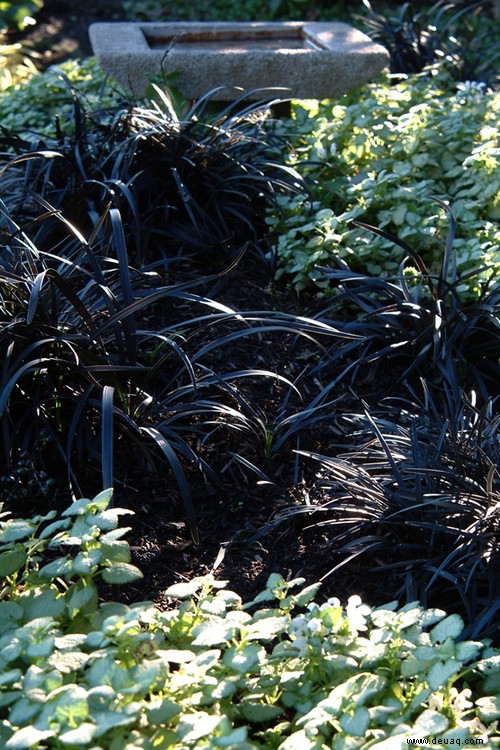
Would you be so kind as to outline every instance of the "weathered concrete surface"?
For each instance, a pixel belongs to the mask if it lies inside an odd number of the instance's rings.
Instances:
[[[169,23],[110,22],[92,24],[89,29],[90,40],[99,65],[121,84],[130,88],[136,96],[144,96],[149,76],[162,70],[166,73],[179,72],[176,85],[188,99],[197,99],[217,87],[222,87],[213,98],[226,101],[239,97],[243,89],[252,98],[326,98],[338,96],[375,77],[388,63],[388,52],[359,31],[344,23],[269,22]],[[254,90],[274,87],[287,89],[278,92]]]

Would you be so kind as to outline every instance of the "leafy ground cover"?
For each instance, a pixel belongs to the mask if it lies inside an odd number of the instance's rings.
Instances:
[[[208,575],[170,586],[164,594],[173,605],[164,613],[145,602],[129,606],[110,601],[99,604],[98,581],[114,585],[141,577],[140,571],[130,563],[130,551],[118,520],[130,510],[109,507],[109,490],[91,499],[79,499],[57,517],[54,512],[25,520],[1,518],[0,567],[6,586],[0,606],[0,663],[2,667],[2,706],[8,705],[8,716],[0,725],[0,736],[7,750],[85,747],[134,750],[160,748],[232,748],[240,750],[311,750],[355,748],[405,748],[409,740],[422,747],[425,738],[436,738],[436,744],[479,744],[490,749],[498,744],[498,651],[480,642],[461,639],[463,620],[439,609],[425,610],[414,601],[399,610],[395,602],[373,609],[351,595],[344,608],[336,597],[317,604],[318,583],[299,590],[305,579],[287,580],[277,574],[270,575],[263,591],[246,604],[220,580]]]
[[[362,98],[353,93],[344,97],[341,103],[312,103],[295,108],[296,137],[293,142],[297,160],[310,162],[308,175],[314,186],[309,200],[299,197],[282,197],[282,213],[269,219],[279,235],[278,244],[281,263],[279,274],[292,274],[294,284],[301,289],[312,283],[322,283],[316,266],[332,264],[332,258],[340,257],[356,271],[367,271],[375,276],[383,272],[395,275],[404,257],[400,247],[388,237],[368,235],[351,223],[358,219],[395,234],[410,245],[416,245],[432,270],[437,273],[442,257],[439,236],[446,231],[447,217],[434,198],[445,200],[459,220],[455,240],[457,271],[463,277],[460,292],[465,296],[476,295],[489,276],[487,271],[467,277],[467,273],[483,266],[491,269],[498,263],[500,172],[497,149],[497,125],[500,102],[498,90],[486,92],[481,84],[471,82],[457,85],[442,74],[438,81],[427,78],[405,80],[396,85],[369,84]]]
[[[247,599],[255,597],[272,572],[313,582],[326,576],[321,594],[346,600],[354,593],[373,606],[391,599],[445,604],[464,617],[467,637],[497,636],[498,590],[498,306],[498,92],[454,81],[447,73],[395,83],[384,79],[339,102],[294,105],[292,120],[271,126],[255,116],[249,127],[234,112],[216,125],[173,113],[164,98],[131,113],[122,91],[100,102],[101,78],[92,65],[64,64],[65,79],[52,70],[1,100],[4,159],[2,204],[2,491],[15,515],[65,507],[70,493],[90,495],[114,480],[116,503],[135,509],[131,541],[133,560],[145,573],[140,583],[126,586],[124,602],[149,597],[168,609],[171,600],[163,592],[171,583],[215,572]],[[279,137],[310,193],[297,195],[297,176],[278,182],[285,191],[266,204],[267,238],[249,226],[247,209],[256,210],[241,182],[216,208],[230,230],[226,207],[245,231],[218,260],[200,258],[193,239],[211,185],[195,195],[191,173],[176,169],[210,150],[219,157],[230,147],[233,165],[245,164],[243,149],[253,139],[262,158],[253,177],[277,188],[262,163],[276,164]],[[147,133],[159,142],[174,178],[174,192],[159,201],[163,217],[185,213],[174,240],[140,205],[137,144]],[[42,22],[48,25],[80,38],[84,20],[65,5],[46,2]],[[118,4],[87,4],[88,21],[127,12]],[[162,252],[145,264],[143,250],[153,245]],[[61,46],[47,50],[46,62],[65,54]],[[373,227],[347,224],[353,217]],[[272,14],[288,13],[274,3]]]

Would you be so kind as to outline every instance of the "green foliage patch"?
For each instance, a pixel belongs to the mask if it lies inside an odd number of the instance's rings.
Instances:
[[[0,2],[0,31],[3,31],[16,29],[20,30],[35,22],[31,16],[43,7],[43,0],[11,0]]]
[[[6,750],[58,749],[141,750],[232,748],[236,750],[305,750],[407,747],[407,738],[440,738],[443,743],[461,745],[475,739],[488,749],[497,746],[500,711],[500,652],[483,642],[461,641],[462,618],[436,609],[426,611],[414,602],[398,610],[396,603],[373,609],[353,595],[344,608],[335,597],[320,604],[315,601],[319,583],[293,593],[305,580],[286,581],[276,573],[270,576],[265,590],[247,605],[211,575],[171,586],[165,593],[177,607],[162,613],[148,601],[129,606],[112,601],[99,604],[97,582],[126,583],[142,575],[130,562],[130,552],[118,520],[127,511],[109,508],[109,490],[92,499],[77,500],[57,519],[53,513],[27,520],[0,517],[0,570],[4,591],[0,607],[0,738]]]
[[[293,164],[308,162],[305,172],[311,183],[311,197],[280,196],[281,211],[271,211],[267,221],[277,237],[276,244],[281,264],[278,274],[289,278],[298,291],[314,284],[326,286],[326,281],[320,281],[316,266],[335,266],[337,256],[354,270],[377,275],[394,275],[404,257],[401,249],[382,237],[368,236],[350,223],[359,218],[391,233],[417,248],[431,270],[437,273],[442,263],[440,236],[446,233],[446,218],[432,199],[437,197],[449,204],[459,223],[455,241],[458,275],[486,266],[491,269],[463,284],[459,292],[476,296],[485,280],[500,267],[500,159],[498,145],[499,92],[485,92],[482,86],[472,83],[453,85],[442,74],[438,79],[413,77],[392,86],[390,79],[381,79],[347,95],[338,104],[330,101],[294,103],[293,120],[282,123],[294,148]]]
[[[176,20],[197,21],[294,20],[303,20],[308,17],[314,20],[341,19],[349,16],[346,0],[337,0],[333,3],[326,0],[315,0],[313,4],[307,0],[238,0],[229,4],[224,0],[197,0],[186,3],[179,0],[165,4],[155,0],[123,0],[123,6],[130,19],[145,21],[165,21]]]
[[[56,67],[51,67],[41,74],[32,76],[27,82],[19,82],[0,93],[0,121],[3,127],[20,135],[33,131],[39,134],[53,134],[56,118],[64,129],[65,124],[73,122],[74,116],[74,101],[71,94],[71,86],[83,97],[90,109],[119,100],[121,95],[112,85],[105,86],[106,76],[97,64],[94,57],[81,60],[69,60]]]

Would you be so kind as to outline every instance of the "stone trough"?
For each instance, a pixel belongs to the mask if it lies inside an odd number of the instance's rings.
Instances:
[[[136,97],[144,96],[150,76],[163,70],[165,74],[179,73],[174,83],[185,97],[194,100],[219,87],[213,98],[225,101],[235,100],[245,91],[252,99],[275,98],[328,98],[338,96],[372,79],[388,64],[388,52],[361,32],[342,22],[322,23],[288,22],[145,22],[109,22],[90,25],[89,36],[98,64],[119,83],[130,88]]]

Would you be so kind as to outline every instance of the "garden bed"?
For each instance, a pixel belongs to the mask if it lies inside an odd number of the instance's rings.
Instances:
[[[174,747],[204,750],[358,750],[451,744],[498,748],[500,709],[500,476],[500,328],[500,165],[496,71],[473,52],[483,20],[475,13],[462,25],[462,4],[451,26],[472,42],[452,38],[439,2],[434,25],[406,24],[407,3],[391,21],[370,11],[371,34],[386,36],[393,73],[339,100],[292,102],[290,116],[275,120],[265,104],[238,103],[222,110],[210,95],[194,104],[179,96],[172,79],[156,78],[142,102],[108,81],[93,60],[68,61],[35,77],[16,67],[24,84],[0,92],[0,435],[0,580],[0,745],[8,750],[87,748],[141,750]],[[82,16],[67,2],[48,2],[40,15],[52,40],[40,68],[79,47],[66,42],[73,22],[100,12],[101,3],[88,3]],[[200,15],[248,10],[254,1],[199,0]],[[102,14],[157,12],[153,0],[102,5]],[[258,7],[267,14],[302,11],[302,2],[272,2]],[[171,5],[188,18],[195,4]],[[321,0],[308,13],[329,13]]]
[[[346,438],[345,421],[353,415],[379,415],[382,402],[389,397],[407,409],[409,394],[419,392],[421,371],[416,370],[399,382],[408,367],[407,358],[386,360],[368,355],[358,368],[355,380],[340,379],[331,393],[331,413],[305,427],[274,451],[272,445],[253,444],[243,432],[217,433],[217,439],[191,442],[220,479],[211,483],[188,461],[185,470],[192,497],[199,539],[194,541],[182,495],[171,471],[143,470],[130,461],[129,447],[119,435],[115,448],[115,504],[135,510],[130,537],[134,561],[146,575],[139,585],[129,585],[122,594],[127,601],[149,598],[166,607],[163,591],[170,585],[214,570],[217,576],[230,581],[230,587],[249,600],[261,590],[271,571],[288,578],[304,576],[309,584],[326,576],[322,594],[346,598],[357,593],[368,603],[379,604],[403,593],[398,567],[398,545],[380,552],[389,530],[382,525],[373,529],[373,549],[327,576],[333,567],[349,555],[329,544],[339,529],[316,524],[322,514],[292,513],[275,526],[270,525],[286,511],[323,506],[332,495],[316,479],[330,477],[313,459],[297,461],[297,450],[311,454],[338,455]],[[325,386],[339,375],[334,365],[300,374],[321,358],[327,343],[280,331],[250,336],[223,350],[214,349],[202,360],[205,371],[242,371],[257,367],[300,383],[302,402],[292,391],[287,396],[282,382],[268,377],[253,377],[236,393],[267,415],[271,429],[280,425],[282,402],[293,410],[314,402]],[[295,273],[275,278],[249,251],[232,271],[197,288],[197,293],[236,311],[263,311],[323,319],[326,302],[323,291],[309,286],[312,270],[300,261]],[[55,32],[50,48],[44,53],[43,65],[65,56],[68,50],[89,52],[85,28],[88,22],[121,17],[121,4],[87,3],[84,16],[69,8],[69,4],[47,2],[40,15],[41,25],[31,36]],[[298,211],[286,204],[272,229],[289,240],[285,252],[298,252],[294,238],[302,248],[308,230],[317,246],[328,255],[328,242],[338,243],[327,208],[310,217],[304,204]],[[18,500],[15,513],[42,512],[49,506],[64,508],[68,501],[65,478],[45,494],[35,491],[26,503]],[[322,158],[327,146],[334,157],[334,137],[319,110],[317,134],[309,134],[309,143],[298,142],[308,156]],[[387,206],[391,230],[403,226],[405,217],[415,214],[410,198],[407,205]],[[81,486],[88,497],[99,491],[102,479],[97,462],[82,476]],[[170,308],[152,307],[142,322],[152,330],[164,327]],[[369,114],[361,112],[358,139],[350,147],[361,161],[369,150],[363,124]],[[334,200],[345,165],[341,163],[330,182],[319,187],[320,197]],[[352,192],[368,203],[373,183],[352,180]],[[199,331],[188,340],[192,350],[211,344],[208,332]],[[59,477],[56,460],[52,467],[51,446],[42,459],[49,478]],[[440,212],[441,247],[446,243],[449,216]],[[426,541],[417,523],[411,544],[425,548]],[[426,251],[433,251],[431,220],[426,226]],[[197,268],[200,277],[215,269],[211,259]],[[30,466],[18,469],[17,485],[26,482]],[[478,93],[475,89],[463,91],[464,108]],[[474,201],[466,207],[474,221],[484,221],[484,215],[476,216]],[[296,224],[301,209],[307,225],[302,235]],[[377,236],[384,249],[394,244],[390,238]],[[438,326],[431,307],[427,329]],[[423,100],[414,106],[428,106],[429,118],[433,116],[432,105]],[[218,258],[216,268],[223,271],[229,264]],[[369,246],[368,241],[359,242],[360,256]],[[423,157],[418,153],[412,156],[415,169]],[[486,602],[490,592],[481,589],[480,594]],[[65,39],[77,40],[78,46],[65,44]],[[467,353],[473,366],[480,360]],[[413,399],[414,414],[419,408],[418,399]],[[230,455],[240,453],[248,464]],[[478,411],[486,404],[483,392]],[[197,274],[188,269],[191,282]],[[476,124],[470,123],[471,140]],[[390,191],[393,186],[385,169]],[[495,227],[493,214],[488,226]],[[455,319],[462,320],[459,307]],[[409,138],[406,131],[400,145]],[[385,163],[378,172],[383,177]]]

